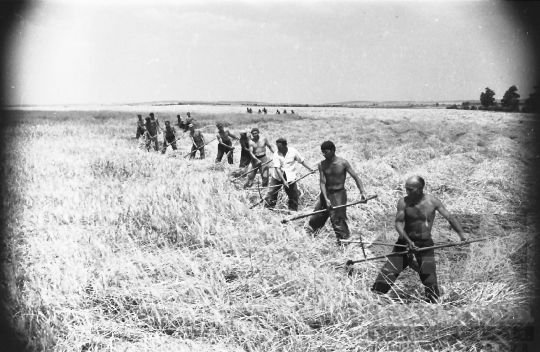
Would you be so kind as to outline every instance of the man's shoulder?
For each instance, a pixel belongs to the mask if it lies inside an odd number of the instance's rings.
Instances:
[[[347,160],[342,157],[337,157],[337,160],[336,161],[342,164],[349,164],[348,160]]]
[[[295,154],[297,155],[299,154],[298,150],[294,147],[292,147],[288,146],[288,152],[291,152],[291,154]]]
[[[424,200],[436,206],[440,205],[443,203],[438,198],[432,195],[428,194],[424,194]]]

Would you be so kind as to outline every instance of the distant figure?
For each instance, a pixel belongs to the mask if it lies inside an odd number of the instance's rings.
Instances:
[[[136,139],[139,139],[140,137],[140,136],[144,135],[145,129],[144,125],[145,123],[143,119],[142,120],[142,115],[138,115],[137,128],[136,135]]]
[[[263,111],[264,112],[262,113],[267,114],[267,110],[264,106]]]
[[[189,130],[189,126],[190,124],[194,124],[194,120],[193,119],[189,117],[184,121],[180,115],[177,115],[179,128],[180,128],[185,132],[187,132]]]
[[[164,138],[164,140],[162,150],[162,154],[165,154],[168,145],[171,145],[173,150],[177,150],[176,143],[176,131],[173,126],[171,126],[169,121],[165,121]]]
[[[262,112],[260,108],[258,111],[258,114],[261,114]]]
[[[280,114],[280,111],[278,110],[276,110],[276,114]]]
[[[291,110],[291,114],[294,114],[294,110]]]
[[[283,112],[285,114],[287,114],[287,110],[285,108]]]
[[[190,118],[191,117],[190,112],[187,112],[187,117]]]
[[[249,107],[247,107],[246,110],[247,113],[251,112],[250,111]]]
[[[151,117],[146,117],[145,119],[146,121],[145,126],[146,130],[144,134],[146,141],[146,145],[147,151],[150,151],[150,149],[153,142],[155,151],[158,151],[157,130],[157,128],[155,124],[151,121]]]
[[[225,129],[222,123],[217,123],[216,126],[218,128],[218,132],[216,138],[218,141],[218,150],[216,159],[215,164],[221,162],[222,158],[225,153],[228,153],[228,163],[233,165],[233,153],[234,147],[232,147],[232,142],[230,138],[236,139],[238,140],[239,138],[232,134],[229,129]]]
[[[194,159],[197,151],[198,149],[200,153],[200,159],[204,159],[205,157],[204,145],[206,144],[205,141],[203,134],[198,130],[195,129],[193,124],[189,124],[188,129],[189,127],[190,133],[190,137],[192,141],[191,153],[190,154],[190,159]]]

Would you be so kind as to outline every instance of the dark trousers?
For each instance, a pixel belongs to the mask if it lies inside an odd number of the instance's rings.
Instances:
[[[340,208],[329,212],[320,213],[311,216],[309,222],[309,226],[315,231],[323,227],[329,216],[330,217],[331,223],[337,238],[340,239],[346,239],[350,237],[350,232],[346,221],[347,217],[346,212],[346,208]],[[347,203],[347,196],[345,188],[337,191],[331,190],[327,190],[327,195],[332,206],[343,205]],[[326,202],[321,193],[313,211],[326,209]]]
[[[216,163],[221,162],[222,159],[224,154],[228,153],[230,151],[227,158],[228,158],[228,162],[229,164],[233,164],[233,158],[232,141],[228,140],[230,141],[223,141],[222,143],[224,144],[219,143],[218,144],[218,149],[217,156],[215,161]],[[232,148],[227,148],[226,146],[222,145],[225,144]]]
[[[139,126],[137,128],[136,137],[137,139],[141,137],[140,136],[144,135],[145,129],[143,127]]]
[[[199,146],[195,147],[192,143],[191,151],[193,151],[190,154],[190,159],[195,159],[196,153],[196,151]],[[204,146],[197,150],[200,152],[200,159],[204,159],[205,157],[205,153]]]
[[[283,185],[283,182],[274,178],[270,176],[269,189],[265,198],[265,207],[270,208],[274,208],[277,202],[278,194],[281,188],[284,188],[287,195],[289,199],[288,202],[288,206],[289,210],[296,211],[298,210],[298,202],[299,194],[296,182],[287,188],[283,186],[280,187],[279,185]]]
[[[252,169],[257,169],[261,176],[262,182],[262,187],[267,187],[269,182],[269,170],[270,172],[269,164],[263,166],[262,164],[266,163],[270,159],[265,155],[255,157],[261,162],[258,167],[256,163],[253,159],[252,161]],[[254,171],[249,174],[248,173],[244,188],[248,188],[252,186],[254,178],[256,177],[257,171]]]
[[[153,143],[154,145],[154,150],[157,151],[158,151],[159,148],[158,145],[157,135],[153,137],[148,137],[146,141],[146,147],[149,152]]]
[[[241,151],[241,156],[240,161],[239,168],[244,168],[250,165],[251,158],[249,154],[249,153],[244,150]]]
[[[175,138],[174,134],[173,136],[167,137],[165,137],[165,139],[163,147],[162,154],[165,154],[168,145],[172,146],[173,151],[174,150],[177,150]]]
[[[414,255],[420,267],[419,273],[420,279],[424,286],[426,295],[430,302],[434,302],[439,296],[439,290],[437,282],[436,271],[435,254],[433,249],[419,252]],[[404,253],[403,255],[389,256],[387,261],[383,266],[379,273],[373,286],[372,291],[384,294],[390,290],[391,286],[397,279],[399,275],[409,264],[409,257]],[[432,239],[421,241],[413,241],[416,247],[421,248],[433,246],[434,244]],[[401,252],[405,250],[404,247],[399,247],[395,246],[392,252]],[[407,242],[403,239],[398,239],[397,244],[407,245]]]

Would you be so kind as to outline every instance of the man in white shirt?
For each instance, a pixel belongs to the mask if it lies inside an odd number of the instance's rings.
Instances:
[[[297,172],[296,167],[299,163],[312,172],[313,170],[295,148],[287,146],[287,141],[283,138],[279,138],[276,142],[277,150],[273,156],[273,165],[268,192],[265,198],[265,207],[270,208],[274,208],[275,207],[279,191],[283,186],[288,197],[289,198],[288,205],[289,210],[296,211],[298,210],[298,196],[299,198],[297,184],[288,185],[297,178]]]

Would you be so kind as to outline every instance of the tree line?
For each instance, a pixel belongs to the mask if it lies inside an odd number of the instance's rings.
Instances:
[[[485,92],[480,93],[480,100],[481,106],[477,107],[469,103],[471,102],[463,102],[460,107],[456,104],[447,107],[447,109],[480,110],[502,111],[511,112],[519,112],[520,94],[517,93],[518,89],[514,84],[504,93],[500,103],[496,102],[495,95],[497,93],[488,87],[485,88]],[[521,112],[530,113],[536,113],[540,112],[540,93],[539,95],[540,85],[533,86],[534,92],[530,94],[528,99],[525,100],[524,105],[521,110]]]

